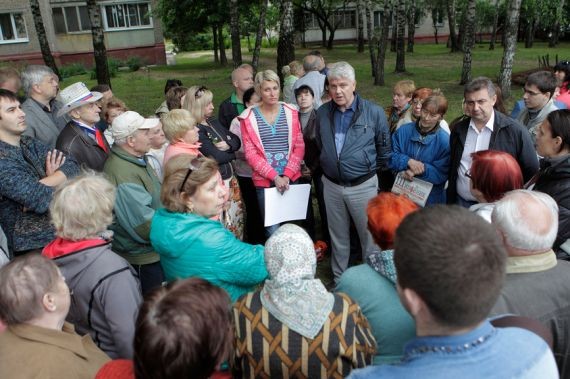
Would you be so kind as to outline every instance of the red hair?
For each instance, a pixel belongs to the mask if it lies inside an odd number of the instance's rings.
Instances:
[[[409,214],[417,210],[418,206],[405,196],[394,194],[390,192],[383,192],[378,195],[369,201],[367,208],[368,224],[368,228],[371,233],[376,244],[383,250],[392,248],[394,242],[394,238],[396,230],[404,218]]]
[[[470,170],[471,179],[473,188],[481,192],[485,198],[487,202],[494,202],[502,198],[504,194],[510,191],[522,188],[523,184],[523,176],[519,165],[515,159],[509,154],[505,152],[492,150],[485,150],[472,153],[472,164]]]
[[[412,97],[412,100],[418,98],[421,100],[423,100],[431,95],[432,95],[433,90],[430,88],[424,87],[420,87],[415,90]]]

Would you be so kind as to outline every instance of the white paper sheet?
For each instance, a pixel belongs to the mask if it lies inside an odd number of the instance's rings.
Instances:
[[[275,188],[266,188],[264,193],[265,199],[265,218],[264,225],[269,226],[288,221],[305,219],[306,217],[308,202],[311,186],[308,184],[299,184],[297,185],[290,185],[289,189],[282,194]]]

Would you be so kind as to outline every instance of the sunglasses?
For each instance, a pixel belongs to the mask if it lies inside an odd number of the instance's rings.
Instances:
[[[183,192],[183,191],[185,184],[193,171],[200,169],[203,161],[198,158],[194,158],[190,163],[188,170],[182,182],[180,187],[179,192]]]
[[[201,86],[195,93],[194,95],[196,99],[200,98],[204,93],[207,89],[207,87],[203,86]]]

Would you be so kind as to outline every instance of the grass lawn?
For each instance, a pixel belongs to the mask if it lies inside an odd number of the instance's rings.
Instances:
[[[387,53],[386,66],[386,87],[374,86],[371,74],[369,55],[367,51],[361,54],[357,53],[355,45],[344,45],[336,47],[330,51],[321,48],[327,62],[344,60],[355,66],[357,81],[357,90],[365,97],[386,106],[391,104],[391,86],[400,79],[411,79],[415,81],[416,85],[441,89],[451,103],[446,118],[449,121],[460,115],[463,90],[458,84],[462,65],[463,53],[451,54],[444,44],[416,44],[414,54],[406,54],[407,74],[396,74],[392,72],[395,66],[395,53]],[[165,80],[169,78],[179,78],[186,86],[197,85],[205,85],[212,90],[215,96],[214,101],[216,106],[232,92],[230,79],[231,67],[221,67],[213,63],[213,52],[194,52],[192,53],[179,53],[176,57],[177,65],[155,67],[135,72],[120,72],[112,81],[114,93],[132,109],[146,115],[151,115],[163,100],[163,91]],[[561,59],[569,59],[570,43],[566,42],[561,44],[556,48],[548,48],[546,43],[535,43],[535,47],[531,49],[517,48],[513,73],[538,67],[538,57],[549,54],[551,66],[555,64],[556,55]],[[478,44],[473,48],[472,77],[483,75],[494,79],[498,78],[503,49],[499,46],[493,51],[488,51],[488,44]],[[276,49],[262,49],[260,69],[275,69],[276,59]],[[87,74],[68,78],[61,84],[62,88],[77,81],[85,81],[89,87],[96,83]],[[311,49],[296,49],[296,57],[300,60]],[[512,91],[514,98],[523,97],[519,86],[513,86]],[[251,55],[244,50],[244,62],[251,61]],[[507,102],[509,111],[514,102],[513,98]],[[227,49],[227,53],[231,58],[231,51]]]

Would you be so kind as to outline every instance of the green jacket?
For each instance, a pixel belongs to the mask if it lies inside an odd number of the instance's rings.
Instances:
[[[117,186],[117,194],[114,209],[114,221],[110,228],[115,232],[112,247],[113,251],[117,252],[133,265],[141,265],[159,262],[159,257],[149,242],[150,226],[155,210],[161,207],[160,198],[160,183],[153,170],[147,163],[145,158],[140,159],[128,153],[119,146],[115,145],[111,148],[111,153],[104,167],[104,171],[110,181]]]

